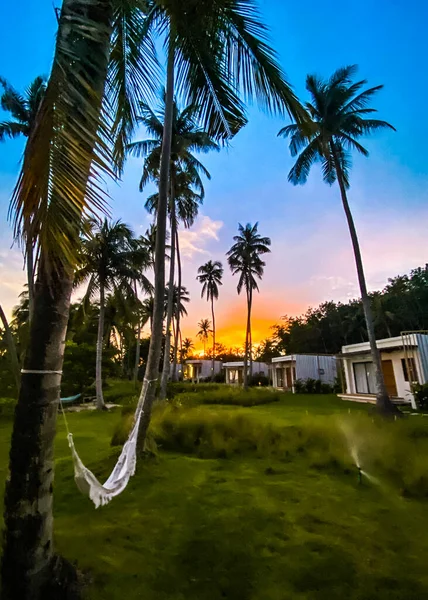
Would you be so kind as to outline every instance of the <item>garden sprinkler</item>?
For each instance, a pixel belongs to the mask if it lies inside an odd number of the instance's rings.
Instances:
[[[358,473],[358,482],[361,486],[362,482],[362,471],[361,467],[357,465]]]

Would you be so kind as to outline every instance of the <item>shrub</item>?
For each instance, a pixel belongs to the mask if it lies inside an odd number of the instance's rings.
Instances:
[[[294,388],[296,393],[301,394],[329,394],[334,393],[336,389],[335,385],[331,385],[323,382],[320,379],[316,380],[312,378],[307,378],[309,379],[303,380],[299,379],[295,381]]]
[[[417,406],[420,410],[428,410],[428,383],[423,384],[419,384],[415,386],[414,393],[415,399]]]
[[[248,407],[276,402],[280,400],[283,396],[282,392],[264,388],[261,389],[257,387],[250,389],[246,391],[239,387],[222,385],[217,389],[212,387],[207,389],[177,396],[184,405],[207,404],[232,405]]]
[[[258,373],[260,374],[253,374],[249,379],[249,386],[260,386],[264,387],[268,386],[270,382],[268,377],[262,373]]]
[[[225,371],[223,370],[220,372],[215,374],[214,379],[214,383],[225,383],[226,379],[225,378]]]
[[[0,398],[0,418],[3,418],[8,419],[13,417],[14,415],[15,408],[17,400],[13,398]]]
[[[184,381],[180,382],[168,383],[167,390],[167,397],[171,399],[172,398],[179,394],[186,393],[198,393],[222,389],[223,386],[217,383],[193,383],[189,381]]]

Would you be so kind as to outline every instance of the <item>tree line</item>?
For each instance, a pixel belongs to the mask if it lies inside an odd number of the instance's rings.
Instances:
[[[263,361],[282,354],[303,353],[322,353],[335,354],[341,352],[341,346],[369,341],[362,302],[357,298],[346,303],[330,301],[321,304],[315,308],[309,308],[303,315],[296,317],[284,316],[279,323],[272,327],[273,333],[271,337],[263,341],[256,351],[256,356]],[[373,313],[375,334],[377,339],[398,336],[404,331],[428,330],[428,265],[411,270],[409,274],[397,276],[389,279],[384,289],[369,294]]]

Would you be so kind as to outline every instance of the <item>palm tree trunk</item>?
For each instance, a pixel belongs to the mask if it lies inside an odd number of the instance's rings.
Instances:
[[[178,339],[180,332],[180,320],[181,316],[180,311],[181,297],[182,275],[181,255],[180,254],[179,239],[178,226],[176,232],[176,247],[177,269],[178,273],[177,290],[177,306],[178,308],[176,318],[176,327],[174,343],[173,364],[172,381],[177,381],[177,361],[178,343]]]
[[[11,367],[15,381],[17,392],[19,392],[20,384],[20,369],[18,357],[15,344],[10,327],[3,309],[0,304],[0,319],[3,325],[5,335],[9,358],[11,365]]]
[[[350,233],[352,243],[364,313],[369,341],[372,361],[374,366],[376,386],[376,405],[379,412],[386,414],[396,413],[398,410],[390,399],[385,385],[381,361],[380,353],[377,346],[374,328],[374,323],[370,299],[368,294],[361,254],[358,238],[352,214],[348,203],[346,191],[341,168],[334,146],[332,144],[332,152],[343,205]]]
[[[2,598],[9,600],[41,598],[48,596],[46,586],[53,582],[54,572],[60,565],[54,555],[53,540],[53,512],[54,440],[66,333],[73,277],[64,277],[39,282],[36,287],[33,322],[30,331],[30,340],[24,364],[18,403],[16,408],[10,455],[10,477],[6,484],[5,501],[5,524],[4,551],[2,563]]]
[[[104,283],[100,280],[100,308],[98,324],[97,342],[96,351],[96,404],[98,410],[106,410],[102,388],[102,364],[103,342],[105,311],[105,294]]]
[[[73,273],[48,272],[41,255],[34,297],[34,316],[30,330],[30,337],[24,364],[25,370],[37,372],[23,374],[13,427],[9,466],[10,473],[5,491],[3,549],[1,572],[2,600],[45,600],[71,597],[72,588],[77,588],[76,568],[54,553],[53,534],[53,513],[54,443],[66,333],[73,282]],[[69,64],[65,58],[63,43],[69,44],[71,38],[79,48],[79,55],[92,57],[95,47],[99,60],[92,65],[83,64],[79,72],[79,82],[91,108],[97,115],[101,111],[103,92],[107,74],[112,26],[112,0],[86,0],[85,16],[98,26],[96,38],[82,33],[81,22],[82,4],[73,0],[63,0],[55,50],[55,70],[60,62],[63,69]],[[84,163],[80,165],[80,172],[86,171],[86,178],[76,186],[83,202],[92,161],[98,126],[96,128],[86,127],[86,149]],[[70,111],[76,111],[76,106],[69,106]]]
[[[250,289],[249,310],[249,366],[250,364],[249,371],[250,379],[252,378],[253,372],[253,366],[252,345],[252,328],[251,323],[252,301],[252,297],[253,291],[251,287]]]
[[[31,324],[33,318],[34,306],[34,261],[33,242],[32,238],[28,235],[26,245],[26,261],[27,279],[28,289],[29,311],[29,323]]]
[[[139,313],[138,318],[137,329],[136,348],[133,378],[135,388],[138,382],[138,372],[140,359],[141,335],[141,319]],[[137,300],[138,300],[138,294],[136,282],[134,279],[134,293]]]
[[[159,396],[161,400],[165,400],[167,395],[167,385],[170,373],[170,368],[171,328],[174,305],[174,285],[175,263],[175,241],[177,224],[176,220],[174,187],[171,173],[171,190],[170,207],[171,229],[171,245],[170,268],[167,306],[166,329],[165,348],[161,381],[160,392]]]
[[[250,309],[249,294],[247,291],[247,319],[246,330],[244,358],[243,384],[244,389],[248,391],[248,375],[247,371],[248,361],[249,339],[250,325]]]
[[[139,451],[142,453],[151,417],[151,413],[156,387],[153,383],[159,378],[159,365],[162,343],[165,283],[165,256],[168,191],[171,149],[174,91],[174,48],[170,45],[167,62],[167,78],[165,100],[165,114],[160,166],[159,185],[159,197],[157,213],[157,227],[154,270],[155,278],[155,287],[152,330],[145,380],[142,387],[141,396],[145,397],[144,408],[140,424],[138,443]],[[170,41],[174,38],[170,32]]]
[[[216,331],[215,320],[214,301],[213,296],[211,296],[211,309],[212,313],[213,335],[213,340],[212,361],[212,370],[211,379],[212,383],[214,381],[215,371],[215,341]]]

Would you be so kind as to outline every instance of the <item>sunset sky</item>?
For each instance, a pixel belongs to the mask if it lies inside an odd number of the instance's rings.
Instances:
[[[374,101],[380,118],[390,121],[398,132],[385,132],[365,142],[371,154],[369,159],[355,157],[349,196],[360,237],[369,286],[372,290],[382,288],[390,277],[426,263],[428,256],[428,163],[425,149],[428,132],[428,122],[424,112],[418,112],[428,96],[428,82],[426,76],[428,7],[426,3],[384,0],[353,2],[328,1],[321,3],[309,0],[304,4],[279,0],[263,0],[260,4],[263,15],[272,30],[272,42],[291,83],[302,98],[306,98],[304,83],[307,72],[328,76],[339,66],[358,63],[361,77],[373,85],[386,85]],[[224,284],[217,305],[218,341],[230,346],[242,346],[245,327],[245,299],[236,295],[236,282],[226,268],[225,254],[240,223],[259,221],[259,232],[272,238],[272,252],[267,257],[265,275],[254,301],[253,340],[255,344],[269,334],[269,327],[285,314],[296,315],[325,300],[344,300],[358,296],[353,257],[338,190],[323,183],[318,169],[314,170],[305,187],[294,187],[286,181],[292,163],[286,142],[275,136],[283,123],[250,107],[248,126],[233,140],[228,149],[201,158],[213,177],[206,183],[206,201],[194,228],[180,233],[184,265],[184,283],[190,292],[189,316],[183,322],[183,335],[195,338],[198,320],[210,316],[209,305],[200,298],[200,287],[195,279],[198,266],[210,259],[223,261],[225,268]],[[1,74],[19,89],[24,89],[36,75],[49,72],[53,49],[56,20],[51,0],[9,2],[2,9],[5,24],[0,40]],[[0,302],[9,312],[24,284],[23,259],[18,249],[12,247],[12,232],[7,220],[7,210],[23,144],[21,140],[0,144]],[[140,194],[137,190],[142,161],[132,158],[128,163],[122,184],[110,184],[112,216],[130,224],[138,235],[145,232],[151,220],[143,208],[145,198],[152,190]]]

